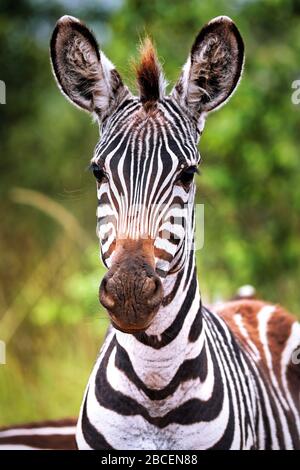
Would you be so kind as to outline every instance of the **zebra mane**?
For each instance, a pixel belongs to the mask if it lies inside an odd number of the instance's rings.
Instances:
[[[140,62],[135,67],[136,71],[138,88],[141,102],[142,102],[146,111],[152,108],[158,100],[163,98],[165,92],[166,84],[161,65],[158,60],[155,48],[150,38],[146,37],[143,41],[140,47]]]

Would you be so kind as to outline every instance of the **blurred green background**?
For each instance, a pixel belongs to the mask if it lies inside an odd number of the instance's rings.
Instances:
[[[300,2],[291,0],[152,0],[148,2],[140,0],[55,0],[20,0],[16,2],[0,0],[0,79],[6,82],[8,104],[0,106],[1,223],[0,242],[0,339],[7,341],[7,365],[0,365],[0,425],[33,420],[77,415],[83,391],[107,326],[106,317],[97,300],[98,285],[104,271],[100,263],[95,228],[96,191],[93,177],[86,169],[97,139],[97,128],[88,116],[71,106],[58,91],[50,70],[48,51],[49,38],[56,20],[65,13],[80,17],[91,26],[104,50],[130,85],[135,86],[130,64],[140,38],[148,32],[154,38],[169,81],[174,83],[199,28],[212,17],[224,14],[235,20],[245,40],[247,57],[244,75],[238,91],[227,106],[209,117],[199,148],[204,160],[198,180],[198,202],[205,203],[205,246],[198,254],[199,277],[203,295],[210,302],[220,298],[229,299],[240,285],[250,283],[256,287],[259,296],[284,305],[295,313],[299,312],[300,208],[300,105],[291,104],[292,82],[300,77]]]

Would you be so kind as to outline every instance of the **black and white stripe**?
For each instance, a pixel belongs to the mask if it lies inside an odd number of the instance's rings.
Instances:
[[[162,449],[283,449],[300,448],[300,420],[299,411],[287,388],[286,393],[291,406],[285,407],[278,387],[269,380],[257,359],[243,349],[220,316],[209,311],[201,305],[194,263],[192,257],[182,272],[173,275],[165,304],[147,332],[142,334],[130,335],[111,329],[92,372],[82,406],[77,432],[77,442],[80,449]],[[299,335],[292,347],[299,345]],[[291,344],[286,347],[292,351]]]

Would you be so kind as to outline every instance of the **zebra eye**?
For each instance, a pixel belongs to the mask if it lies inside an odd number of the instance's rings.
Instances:
[[[183,170],[178,179],[178,181],[182,183],[184,186],[188,187],[192,182],[194,178],[195,173],[198,173],[197,167],[195,166],[191,166],[184,170]]]
[[[106,177],[105,172],[94,162],[90,165],[90,169],[95,177],[97,181],[97,182],[101,183],[104,178]]]

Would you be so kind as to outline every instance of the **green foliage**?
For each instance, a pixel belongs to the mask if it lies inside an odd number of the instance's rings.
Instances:
[[[78,1],[2,0],[0,8],[0,79],[5,81],[7,89],[7,104],[0,107],[0,189],[1,225],[0,340],[9,336],[7,366],[0,366],[0,424],[40,418],[55,417],[77,413],[86,380],[107,325],[106,317],[97,300],[98,285],[104,272],[99,263],[97,243],[94,233],[96,198],[93,177],[85,171],[99,132],[88,116],[72,107],[59,93],[51,74],[48,53],[49,36],[57,18],[66,13],[80,17],[92,26],[103,48],[130,85],[135,87],[130,65],[140,38],[148,33],[154,38],[168,78],[174,84],[198,29],[212,17],[225,14],[235,20],[245,40],[246,50],[245,72],[238,91],[227,106],[209,117],[200,145],[203,162],[198,180],[197,201],[205,204],[205,245],[197,254],[200,283],[205,299],[230,298],[241,284],[250,283],[256,287],[260,296],[282,304],[296,313],[300,310],[298,283],[300,272],[300,171],[299,147],[300,107],[291,103],[291,83],[300,77],[300,9],[298,0],[185,0],[154,0],[147,2],[140,0]],[[74,215],[92,241],[84,249],[68,237],[57,222],[32,206],[17,204],[12,198],[11,189],[16,186],[37,190],[53,199]]]

